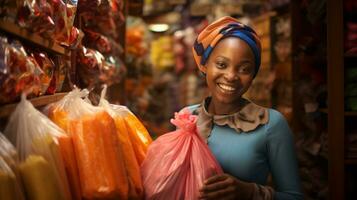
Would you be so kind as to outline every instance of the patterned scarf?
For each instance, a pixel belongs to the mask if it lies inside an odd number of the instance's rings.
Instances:
[[[259,69],[261,60],[261,45],[260,40],[254,30],[248,26],[243,24],[239,22],[235,19],[231,17],[226,16],[217,20],[205,28],[198,36],[192,48],[195,61],[201,71],[202,71],[207,61],[209,56],[214,48],[221,39],[229,37],[235,37],[239,38],[247,43],[251,49],[254,55],[255,61],[255,76]]]

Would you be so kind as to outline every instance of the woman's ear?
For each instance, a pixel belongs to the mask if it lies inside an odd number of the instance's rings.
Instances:
[[[206,75],[207,67],[202,65],[200,67],[200,71],[205,75]]]

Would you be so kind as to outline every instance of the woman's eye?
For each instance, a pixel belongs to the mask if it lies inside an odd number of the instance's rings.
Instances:
[[[222,62],[218,62],[216,63],[217,67],[221,68],[225,68],[226,66],[226,64]]]
[[[242,73],[251,73],[251,67],[247,66],[243,66],[239,68],[239,72]]]

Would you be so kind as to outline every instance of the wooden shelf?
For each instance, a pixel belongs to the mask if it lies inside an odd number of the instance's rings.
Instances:
[[[53,41],[49,39],[44,38],[41,36],[35,33],[31,33],[31,32],[25,29],[20,27],[17,25],[13,23],[8,21],[0,20],[0,29],[6,32],[16,36],[22,39],[30,42],[43,47],[55,53],[64,55],[68,53],[67,52],[65,48],[57,44]]]
[[[345,116],[357,116],[357,111],[345,111]]]
[[[357,111],[345,111],[344,114],[346,116],[357,116]],[[322,108],[318,109],[318,110],[323,113],[328,114],[328,109],[326,108]]]
[[[47,95],[34,98],[30,99],[30,102],[36,107],[47,105],[47,104],[55,102],[63,98],[67,93],[57,93],[53,95]],[[0,118],[6,117],[10,115],[14,110],[16,107],[18,103],[17,101],[17,103],[7,104],[0,106]]]
[[[357,165],[357,158],[346,158],[345,160],[345,164],[348,165]]]
[[[345,53],[344,56],[346,58],[357,58],[357,54],[347,53]]]
[[[328,114],[328,109],[326,108],[322,108],[318,109],[318,110],[323,113]]]

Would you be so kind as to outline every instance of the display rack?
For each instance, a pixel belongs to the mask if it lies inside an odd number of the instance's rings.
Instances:
[[[328,116],[329,158],[329,189],[330,199],[351,199],[350,193],[351,183],[347,181],[351,177],[346,167],[348,166],[355,167],[357,164],[357,158],[351,158],[347,157],[348,142],[346,143],[347,134],[349,131],[349,126],[345,123],[350,119],[357,116],[357,111],[345,111],[345,70],[347,69],[346,58],[356,58],[356,55],[344,53],[344,18],[343,1],[327,0],[327,47],[328,69],[328,105],[334,105],[328,107]]]
[[[42,50],[51,53],[55,54],[60,55],[70,56],[70,51],[67,49],[59,45],[50,39],[45,38],[40,35],[36,33],[31,32],[25,29],[10,21],[4,20],[0,20],[0,29],[5,35],[9,35],[14,37],[23,42],[27,42],[37,46]],[[63,92],[61,93],[56,93],[52,95],[47,95],[36,97],[29,100],[35,107],[40,107],[59,100],[68,93]],[[0,105],[0,119],[1,123],[0,127],[3,128],[2,125],[15,109],[18,102],[13,102],[8,104]]]
[[[22,28],[15,24],[9,21],[1,20],[0,21],[0,29],[10,34],[20,38],[21,39],[28,41],[36,45],[40,46],[49,50],[55,53],[64,55],[68,54],[69,51],[68,51],[63,47],[57,44],[53,41],[49,39],[47,39],[35,33],[33,33],[23,28]]]
[[[67,93],[65,92],[61,93],[57,93],[53,95],[46,95],[30,99],[29,101],[33,104],[34,107],[40,107],[54,102],[58,101],[64,97]],[[6,104],[2,106],[0,106],[0,118],[3,118],[9,116],[13,112],[16,107],[18,103],[14,103],[10,104]]]

